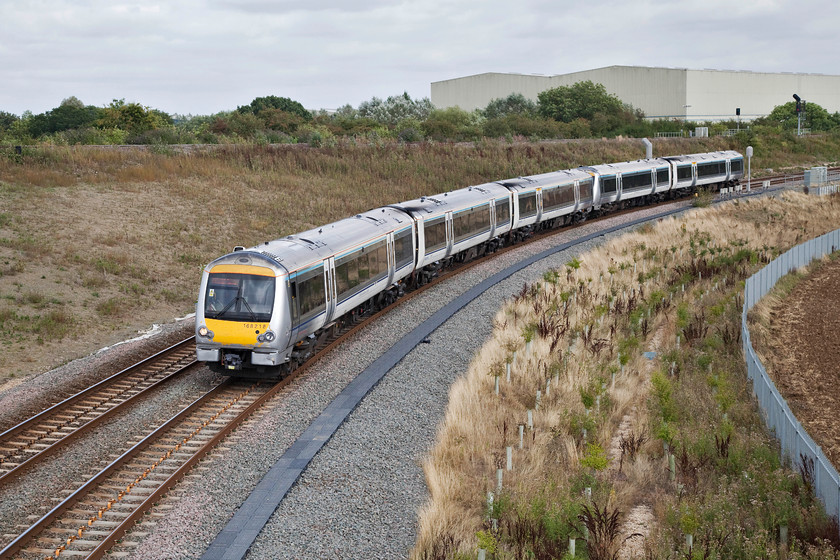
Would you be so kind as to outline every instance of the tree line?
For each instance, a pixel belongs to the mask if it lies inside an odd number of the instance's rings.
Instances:
[[[403,142],[436,141],[473,141],[484,138],[530,139],[628,137],[654,136],[656,132],[682,133],[687,136],[698,125],[709,126],[711,135],[738,126],[735,121],[696,123],[678,119],[646,120],[644,114],[608,92],[602,84],[586,81],[542,91],[535,102],[518,93],[492,100],[485,108],[468,112],[458,108],[436,109],[428,98],[413,99],[406,93],[382,99],[375,97],[355,107],[348,104],[333,112],[307,110],[297,101],[273,95],[255,98],[250,104],[211,115],[170,115],[162,111],[120,99],[104,107],[86,105],[74,96],[64,99],[58,107],[40,114],[25,113],[19,116],[0,110],[0,144],[107,144],[280,143],[306,143],[317,146],[328,145],[344,138],[374,141],[391,139]],[[798,119],[795,103],[791,102],[776,107],[770,115],[750,122],[751,129],[766,129],[777,133],[796,130]],[[815,103],[808,103],[803,114],[805,126],[813,132],[840,131],[840,113],[831,114]]]

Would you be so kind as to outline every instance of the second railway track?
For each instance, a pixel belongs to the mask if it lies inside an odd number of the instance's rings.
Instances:
[[[52,559],[63,557],[101,558],[147,510],[231,431],[281,388],[283,384],[246,383],[239,381],[226,381],[206,394],[137,443],[75,491],[0,551],[0,558],[31,558]]]
[[[196,363],[191,339],[187,339],[111,376],[100,382],[58,403],[36,415],[12,427],[0,434],[0,484],[19,474],[26,468],[54,453],[59,447],[82,435],[153,388]]]

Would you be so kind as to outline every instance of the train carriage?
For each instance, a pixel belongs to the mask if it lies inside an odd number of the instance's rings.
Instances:
[[[375,298],[392,299],[398,296],[400,282],[413,272],[415,238],[412,218],[404,213],[390,208],[379,208],[337,222],[248,249],[241,248],[210,263],[205,269],[196,314],[198,359],[219,364],[226,370],[239,370],[245,367],[276,366],[287,362],[306,350],[334,321]]]
[[[419,271],[430,269],[434,272],[438,264],[446,259],[454,257],[465,258],[470,252],[479,253],[498,247],[497,237],[510,232],[512,211],[510,191],[495,183],[487,183],[392,205],[391,208],[407,213],[415,220],[417,233],[416,266]]]
[[[662,158],[670,163],[675,180],[673,188],[679,190],[713,186],[716,190],[723,186],[731,186],[738,182],[743,176],[743,156],[735,151],[720,151],[719,152],[692,154],[676,156],[670,156]]]

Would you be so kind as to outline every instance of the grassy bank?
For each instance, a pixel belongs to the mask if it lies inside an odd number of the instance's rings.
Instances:
[[[789,247],[835,228],[840,221],[840,197],[822,198],[788,194],[780,200],[766,199],[734,202],[645,226],[567,264],[566,269],[546,272],[543,282],[525,288],[497,313],[493,336],[475,358],[467,374],[452,386],[446,420],[425,467],[432,499],[422,513],[415,558],[473,558],[481,547],[493,558],[560,558],[567,554],[573,537],[580,557],[613,558],[626,538],[624,523],[629,516],[641,519],[645,540],[635,551],[646,558],[835,558],[839,539],[836,523],[828,519],[810,492],[808,473],[794,472],[780,461],[778,447],[765,428],[752,399],[740,350],[740,319],[744,279]],[[693,554],[686,552],[686,534],[693,540]],[[511,448],[512,469],[508,470],[506,449]]]

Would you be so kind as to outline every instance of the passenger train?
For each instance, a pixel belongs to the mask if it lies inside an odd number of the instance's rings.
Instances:
[[[452,261],[464,261],[527,237],[536,230],[570,224],[611,210],[682,196],[703,187],[718,189],[736,184],[743,175],[743,156],[732,150],[590,166],[492,182],[377,208],[327,225],[250,248],[238,247],[204,267],[196,309],[196,358],[229,375],[276,376],[294,368],[308,358],[329,333],[365,313],[394,301],[408,288],[424,284]]]

